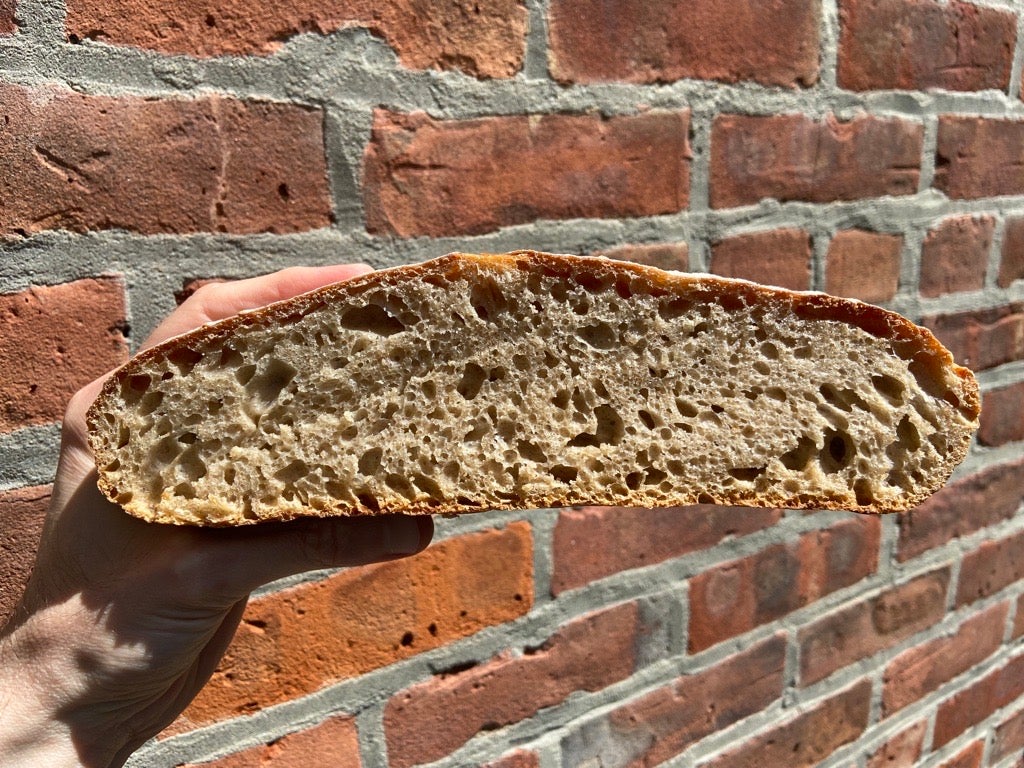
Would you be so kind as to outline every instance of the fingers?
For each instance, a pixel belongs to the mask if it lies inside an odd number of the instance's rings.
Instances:
[[[419,552],[429,544],[433,534],[433,522],[430,516],[383,515],[353,518],[305,519],[275,524],[263,524],[244,529],[211,531],[204,559],[209,571],[202,575],[208,589],[224,598],[244,595],[265,584],[283,577],[324,568],[361,565],[408,556]]]
[[[243,280],[207,284],[197,291],[159,325],[141,346],[140,350],[153,346],[172,337],[191,330],[209,322],[232,316],[244,310],[260,307],[305,293],[335,282],[343,281],[373,271],[366,264],[345,264],[325,267],[292,267],[267,275]]]

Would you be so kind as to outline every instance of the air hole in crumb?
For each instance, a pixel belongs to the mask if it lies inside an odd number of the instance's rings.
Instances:
[[[802,471],[807,467],[816,451],[816,445],[814,441],[805,436],[801,436],[798,440],[797,445],[792,449],[780,457],[780,460],[785,467],[792,471]]]
[[[875,500],[872,486],[869,480],[865,478],[859,478],[854,483],[854,491],[857,504],[861,506],[870,506]]]
[[[666,321],[672,320],[679,317],[689,311],[693,305],[692,302],[683,298],[675,297],[670,299],[663,298],[659,303],[658,307],[658,311],[661,318]]]
[[[118,432],[117,448],[122,448],[127,445],[130,439],[131,433],[130,429],[124,425],[120,425]]]
[[[196,498],[195,490],[191,484],[182,482],[173,487],[173,495],[186,499],[192,499]]]
[[[580,433],[567,443],[569,447],[599,446],[607,444],[618,444],[624,435],[624,425],[620,416],[610,405],[604,404],[596,408],[594,412],[597,420],[595,433]]]
[[[197,434],[192,432],[186,432],[181,435],[177,438],[180,443],[188,445],[194,444],[198,438]]]
[[[779,360],[779,352],[777,347],[772,342],[764,342],[760,348],[761,355],[766,359],[771,360]]]
[[[643,480],[643,472],[635,471],[626,475],[626,485],[629,490],[636,491],[640,486]]]
[[[667,474],[665,471],[655,468],[650,468],[645,472],[644,483],[646,485],[657,485],[667,478]]]
[[[566,390],[563,389],[558,391],[551,399],[552,404],[558,408],[564,410],[568,407],[570,400],[570,393]]]
[[[921,446],[921,441],[919,432],[907,415],[904,415],[897,428],[897,436],[900,442],[903,443],[910,452],[917,451]]]
[[[374,512],[380,512],[380,505],[374,494],[366,492],[356,494],[357,499],[360,504]],[[339,498],[341,496],[335,496]]]
[[[415,489],[406,477],[397,473],[388,473],[384,479],[386,484],[395,491],[409,500],[414,500],[417,494]]]
[[[517,440],[517,448],[519,455],[528,460],[539,463],[543,463],[547,461],[546,455],[538,446],[531,442],[526,440]]]
[[[582,272],[574,275],[576,282],[589,292],[594,293],[599,293],[604,292],[612,286],[614,279],[610,274],[606,273],[597,274],[586,272]]]
[[[368,332],[387,337],[405,330],[405,325],[399,320],[390,314],[385,308],[375,304],[369,304],[362,307],[358,307],[347,310],[340,319],[340,325],[345,328],[351,330]]]
[[[830,429],[825,432],[823,449],[819,455],[819,461],[824,471],[828,473],[834,473],[850,465],[855,453],[852,440],[848,434],[837,430]]]
[[[152,382],[151,376],[146,375],[132,375],[123,383],[121,392],[122,396],[128,403],[133,404],[137,402],[148,389]]]
[[[239,384],[245,387],[255,374],[256,368],[255,364],[248,364],[237,369],[235,373],[235,377]]]
[[[143,396],[139,405],[139,415],[147,416],[154,412],[158,406],[162,403],[164,396],[162,392],[156,391],[152,391]]]
[[[898,379],[889,375],[881,374],[870,377],[872,384],[878,393],[891,403],[897,405],[902,405],[904,401],[905,388],[902,382]]]
[[[309,473],[309,469],[304,461],[296,459],[275,473],[274,476],[277,480],[287,484],[293,484],[305,476]]]
[[[480,319],[493,322],[501,312],[505,311],[508,305],[505,297],[500,287],[494,279],[484,276],[480,281],[472,286],[470,293],[470,302],[475,312]]]
[[[600,321],[593,324],[582,327],[577,331],[577,335],[585,342],[592,347],[596,349],[611,349],[616,345],[617,339],[615,330],[607,323]]]
[[[238,351],[229,345],[225,345],[221,352],[219,363],[219,367],[239,368],[244,362],[244,358]]]
[[[456,388],[459,394],[467,400],[471,400],[475,398],[479,392],[483,383],[487,378],[487,374],[481,366],[473,362],[468,362],[465,366],[462,376]]]
[[[194,350],[185,347],[173,350],[168,354],[168,360],[177,367],[182,375],[187,375],[203,357],[202,354]]]
[[[746,482],[753,482],[766,471],[766,466],[760,467],[731,468],[727,471],[729,475],[738,480]]]
[[[771,375],[771,369],[768,364],[761,360],[758,360],[753,363],[753,368],[755,372],[761,375],[766,376]]]
[[[676,408],[681,415],[686,418],[693,418],[698,414],[698,410],[695,405],[680,398],[676,398],[675,401]]]
[[[647,429],[654,429],[656,425],[656,420],[647,410],[638,410],[638,416]]]
[[[265,406],[271,404],[279,397],[281,392],[291,381],[295,377],[297,370],[287,363],[276,358],[269,358],[264,370],[252,378],[246,386],[246,390],[253,399],[259,401]]]
[[[236,470],[231,466],[227,466],[224,471],[224,482],[228,485],[233,485],[236,475]]]
[[[556,465],[551,468],[550,473],[555,479],[563,483],[570,483],[576,480],[578,475],[578,469],[574,467],[563,465]]]
[[[429,476],[422,474],[417,474],[413,476],[413,481],[417,488],[430,497],[431,501],[441,501],[444,497],[443,491],[438,483]]]

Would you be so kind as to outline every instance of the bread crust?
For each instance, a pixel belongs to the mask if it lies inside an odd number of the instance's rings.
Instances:
[[[890,343],[895,353],[930,373],[949,372],[953,377],[945,397],[976,428],[981,406],[978,385],[970,370],[958,365],[930,331],[893,312],[866,303],[815,292],[799,292],[735,279],[671,272],[623,261],[522,250],[504,254],[450,254],[427,262],[379,270],[196,328],[139,353],[109,376],[86,417],[98,468],[115,458],[93,438],[100,428],[104,404],[113,398],[126,378],[174,349],[225,340],[247,326],[292,321],[330,302],[354,297],[377,286],[400,284],[412,278],[457,278],[468,274],[481,265],[490,270],[542,270],[545,274],[561,278],[584,275],[596,280],[626,283],[631,280],[641,280],[653,295],[674,295],[733,307],[743,305],[774,305],[808,320],[832,320],[853,326]],[[304,516],[371,515],[385,513],[450,515],[483,510],[479,507],[462,504],[419,503],[408,501],[381,511],[361,505],[340,504],[323,509],[283,510],[276,517],[218,523],[215,514],[205,525],[233,525]],[[849,506],[831,498],[793,499],[782,494],[731,492],[726,499],[696,488],[666,502],[662,497],[656,506],[672,506],[702,503],[772,507],[845,509]],[[630,499],[577,498],[572,494],[532,496],[530,508],[564,507],[581,503],[650,506],[640,490]],[[911,509],[935,489],[924,489],[899,505],[859,507],[857,511],[875,513]],[[944,473],[946,478],[965,457],[970,445],[970,432],[960,444],[951,447]],[[154,517],[148,507],[134,500],[123,505],[127,512],[144,519],[175,523],[184,521]],[[104,470],[99,469],[98,487],[109,499],[116,500],[119,491]],[[520,504],[488,504],[486,509],[522,509]],[[205,501],[212,512],[220,508],[215,500]]]

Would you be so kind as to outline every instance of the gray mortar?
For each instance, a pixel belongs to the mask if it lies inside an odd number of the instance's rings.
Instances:
[[[329,228],[287,236],[200,234],[146,237],[124,232],[44,233],[28,239],[0,241],[0,294],[104,274],[121,274],[126,282],[133,349],[173,307],[173,293],[193,277],[245,277],[293,265],[364,261],[376,267],[419,261],[451,251],[503,251],[524,247],[579,254],[626,244],[680,242],[688,244],[691,269],[707,269],[710,242],[734,235],[797,226],[814,236],[813,287],[821,288],[828,241],[839,230],[856,227],[904,235],[900,290],[888,306],[911,317],[995,307],[1024,299],[1024,280],[1003,291],[994,284],[1006,217],[1024,215],[1024,195],[980,200],[950,200],[932,188],[938,116],[949,112],[1022,119],[1024,106],[1017,93],[1024,66],[1024,14],[1020,15],[1010,85],[1005,93],[850,93],[836,87],[837,1],[823,0],[821,76],[814,88],[793,90],[686,80],[664,85],[597,84],[564,88],[548,78],[546,0],[527,0],[530,26],[523,74],[507,81],[479,81],[459,74],[402,70],[389,47],[362,29],[295,37],[273,56],[196,59],[84,42],[76,45],[63,42],[63,3],[44,0],[18,0],[19,34],[0,41],[0,81],[32,85],[62,83],[89,94],[193,98],[213,94],[293,102],[323,108],[328,172],[336,222]],[[834,513],[789,514],[776,526],[656,565],[611,576],[551,598],[551,538],[558,513],[544,510],[523,514],[503,513],[438,521],[438,540],[528,518],[534,527],[536,606],[525,617],[303,697],[144,747],[128,765],[152,768],[215,758],[311,726],[334,712],[357,715],[364,767],[384,768],[387,754],[379,723],[389,695],[455,665],[486,661],[502,650],[538,644],[578,614],[636,599],[667,628],[642,654],[644,664],[633,677],[593,694],[578,694],[512,727],[480,735],[436,767],[455,768],[490,760],[523,743],[540,754],[542,768],[581,765],[588,752],[623,750],[579,735],[607,733],[602,718],[614,708],[663,686],[680,674],[698,671],[783,628],[790,632],[786,673],[791,680],[800,656],[795,631],[808,621],[945,564],[958,569],[961,556],[986,539],[1024,531],[1020,515],[929,551],[907,563],[895,562],[896,519],[884,520],[879,572],[785,617],[693,656],[686,655],[687,579],[707,568],[787,542],[840,518]],[[693,152],[689,209],[678,214],[622,220],[541,221],[472,237],[394,239],[366,235],[358,177],[375,107],[426,112],[437,119],[464,119],[499,115],[569,113],[636,114],[641,104],[664,110],[690,109]],[[925,130],[921,184],[917,195],[820,205],[769,201],[721,212],[709,208],[710,135],[713,116],[723,112],[764,115],[797,111],[817,118],[831,111],[844,118],[862,113],[920,121]],[[882,669],[900,651],[942,634],[976,608],[1024,594],[1021,582],[807,689],[787,688],[784,698],[767,709],[703,741],[666,765],[697,766],[739,739],[775,725],[779,719],[867,675],[875,684],[872,726],[857,743],[839,750],[825,765],[863,765],[863,753],[924,716],[929,722],[925,746],[931,746],[934,706],[972,677],[1005,662],[1009,648],[892,717],[878,723]],[[941,217],[967,214],[994,215],[997,227],[983,290],[930,300],[916,295],[921,241]],[[45,483],[52,479],[60,434],[49,424],[0,435],[0,489]],[[955,479],[1021,456],[1021,444],[989,449],[974,446]],[[1024,381],[1024,364],[1014,363],[981,374],[985,390]],[[926,760],[934,766],[1000,720],[998,712]],[[278,581],[257,592],[261,595],[330,576],[335,571],[319,571]],[[974,0],[981,5],[1020,11],[1016,0]]]

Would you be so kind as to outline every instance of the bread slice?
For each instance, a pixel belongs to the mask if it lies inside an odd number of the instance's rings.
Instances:
[[[379,271],[197,329],[139,354],[110,378],[88,414],[101,491],[132,514],[150,521],[205,525],[234,525],[304,516],[443,513],[592,504],[666,506],[695,503],[849,509],[871,512],[909,509],[942,485],[965,455],[980,412],[977,383],[928,332],[890,311],[821,294],[795,293],[742,281],[680,274],[603,259],[520,252],[503,255],[450,255],[430,262]]]

